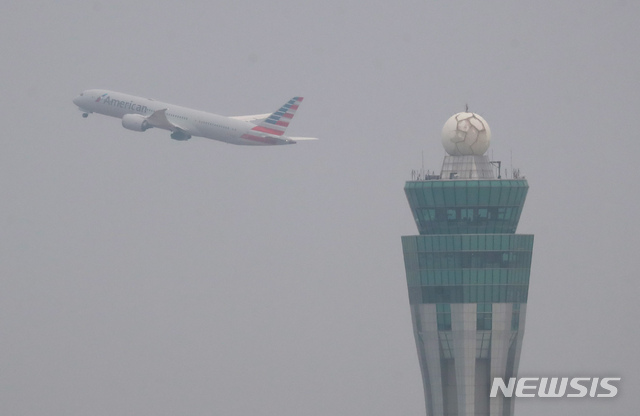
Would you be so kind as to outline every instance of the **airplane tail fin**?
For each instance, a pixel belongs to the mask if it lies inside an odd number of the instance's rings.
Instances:
[[[279,136],[283,135],[290,122],[303,99],[303,97],[294,97],[263,121],[259,122],[257,126],[252,129],[252,130],[275,135]]]

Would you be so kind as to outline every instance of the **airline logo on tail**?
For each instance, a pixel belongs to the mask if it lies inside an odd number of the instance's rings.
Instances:
[[[283,135],[290,122],[303,99],[303,97],[294,97],[279,109],[251,130],[281,136]]]

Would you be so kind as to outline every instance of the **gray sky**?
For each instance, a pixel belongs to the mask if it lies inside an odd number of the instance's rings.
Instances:
[[[640,260],[638,141],[639,3],[630,1],[491,2],[234,0],[227,2],[85,1],[8,3],[0,17],[0,113],[3,121],[0,165],[0,415],[380,415],[423,415],[425,406],[409,311],[400,235],[418,234],[402,189],[412,170],[420,167],[423,150],[426,167],[439,171],[444,153],[439,138],[443,123],[466,104],[491,124],[493,157],[522,170],[531,187],[518,232],[536,234],[528,312],[520,375],[623,376],[618,399],[563,400],[521,399],[516,405],[518,416],[634,414],[640,406],[638,273]],[[295,94],[306,98],[287,133],[319,137],[321,141],[281,147],[241,147],[199,138],[176,143],[163,131],[131,132],[113,118],[92,115],[84,121],[70,100],[88,88],[106,88],[227,115],[273,112]]]

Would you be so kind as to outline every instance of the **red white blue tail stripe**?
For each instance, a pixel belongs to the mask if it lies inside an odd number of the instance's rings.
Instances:
[[[303,97],[295,97],[290,100],[277,111],[272,114],[251,130],[253,131],[260,132],[279,136],[283,135],[290,122],[303,99]]]

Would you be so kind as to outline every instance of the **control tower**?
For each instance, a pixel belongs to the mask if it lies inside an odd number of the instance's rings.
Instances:
[[[402,237],[402,241],[413,329],[423,381],[427,416],[513,416],[514,399],[502,397],[489,398],[493,378],[501,377],[506,382],[517,374],[523,339],[533,244],[533,235],[515,234],[528,189],[527,181],[517,175],[509,179],[500,178],[499,162],[491,162],[485,153],[492,138],[488,123],[477,114],[465,112],[451,116],[442,129],[442,142],[446,151],[440,175],[417,174],[405,184],[405,192],[420,235]]]

